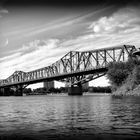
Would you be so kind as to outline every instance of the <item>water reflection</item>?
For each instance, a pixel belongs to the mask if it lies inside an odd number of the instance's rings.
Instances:
[[[41,139],[48,138],[55,138],[59,136],[73,136],[78,135],[78,137],[82,135],[87,136],[99,134],[99,135],[103,134],[120,135],[120,134],[127,135],[131,135],[138,137],[140,134],[140,101],[139,103],[140,98],[134,98],[136,97],[117,99],[110,96],[102,95],[96,95],[74,96],[60,96],[52,95],[50,96],[36,96],[14,97],[0,97],[0,135],[9,135],[16,134],[32,136],[39,136],[44,137]]]

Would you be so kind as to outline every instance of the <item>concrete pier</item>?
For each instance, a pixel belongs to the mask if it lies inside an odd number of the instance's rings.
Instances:
[[[81,86],[76,86],[74,87],[75,86],[68,87],[68,95],[82,95],[82,86],[80,85]]]
[[[0,96],[10,96],[10,88],[8,87],[4,88],[1,88],[0,91]]]
[[[46,81],[43,83],[43,87],[46,88],[47,91],[49,91],[49,89],[54,88],[54,81]]]
[[[4,88],[0,88],[0,96],[4,96]]]
[[[23,96],[23,87],[24,86],[20,85],[16,87],[16,92],[15,90],[14,96]]]
[[[0,88],[0,96],[23,96],[23,85],[20,85],[13,87],[13,90],[12,87],[6,87]]]

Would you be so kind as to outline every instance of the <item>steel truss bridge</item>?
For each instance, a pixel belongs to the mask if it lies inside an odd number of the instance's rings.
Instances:
[[[121,45],[123,46],[118,46],[114,47],[106,48],[99,49],[87,51],[71,51],[54,63],[49,66],[27,72],[20,71],[16,71],[10,76],[6,79],[0,81],[0,89],[5,89],[13,87],[16,87],[17,91],[23,91],[21,90],[30,84],[32,84],[45,81],[50,81],[55,80],[67,83],[71,87],[76,85],[79,86],[85,83],[105,75],[108,69],[108,64],[111,62],[123,62],[132,57],[132,53],[136,50],[135,46],[131,45]]]

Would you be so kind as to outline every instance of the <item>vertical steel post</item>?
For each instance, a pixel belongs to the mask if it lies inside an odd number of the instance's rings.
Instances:
[[[113,47],[113,60],[116,61],[115,54],[115,49]]]
[[[100,66],[99,65],[98,56],[98,51],[96,51],[96,67]]]
[[[106,51],[106,50],[104,50],[104,56],[105,68],[107,64]]]

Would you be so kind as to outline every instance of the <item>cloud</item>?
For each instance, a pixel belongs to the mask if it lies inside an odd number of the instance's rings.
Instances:
[[[3,14],[8,14],[9,13],[8,10],[4,9],[0,9],[0,18],[1,18]]]
[[[89,32],[84,35],[77,37],[78,38],[68,40],[63,42],[61,45],[67,47],[71,48],[71,50],[80,50],[80,51],[97,49],[98,48],[102,48],[106,47],[119,45],[126,44],[131,44],[136,46],[137,48],[140,44],[140,39],[139,41],[140,35],[140,16],[139,14],[140,10],[133,7],[125,7],[127,8],[123,8],[117,11],[111,15],[107,17],[102,17],[97,20],[92,22],[88,28]]]
[[[9,44],[9,40],[7,39],[6,38],[5,46],[7,46]]]
[[[0,32],[0,48],[7,46],[9,43],[8,37],[7,39],[4,35],[2,35],[4,34]]]
[[[95,33],[109,33],[121,31],[124,31],[128,29],[133,28],[140,23],[139,12],[137,9],[129,8],[124,8],[122,9],[121,9],[117,12],[112,15],[113,16],[107,17],[102,17],[98,20],[93,22],[89,27],[89,29],[93,29],[91,30]]]
[[[0,75],[4,78],[5,78],[12,74],[12,73],[17,70],[30,71],[39,68],[47,66],[55,62],[59,58],[63,56],[63,54],[67,53],[69,51],[67,48],[59,49],[59,40],[57,39],[50,39],[48,40],[36,40],[27,44],[20,49],[15,52],[14,54],[1,58],[0,59],[0,70],[1,68]],[[30,48],[33,48],[34,45],[34,50],[32,51],[30,51]],[[27,46],[28,44],[28,48]]]
[[[1,47],[6,46],[7,46],[9,41],[8,40],[7,38],[6,40],[3,34],[3,32],[2,34],[0,30],[0,47],[3,46]],[[4,9],[0,9],[0,19],[3,15],[4,14],[8,14],[8,10]]]
[[[2,9],[1,11],[0,9],[0,14],[8,14],[8,10],[4,9]]]
[[[87,10],[88,11],[83,10],[83,12],[79,14],[80,13],[77,13],[73,14],[73,13],[69,16],[65,16],[62,18],[57,18],[53,21],[49,22],[48,21],[43,23],[43,24],[35,26],[29,27],[28,25],[26,28],[26,22],[25,25],[23,27],[19,26],[16,27],[16,30],[12,30],[8,32],[7,32],[4,34],[11,37],[15,36],[16,40],[18,38],[23,38],[27,37],[29,38],[33,36],[36,36],[50,32],[51,32],[50,34],[54,33],[52,32],[60,32],[61,35],[61,31],[62,32],[64,33],[66,29],[67,31],[65,32],[70,32],[68,31],[78,26],[83,22],[83,23],[87,21],[87,20],[92,18],[92,17],[97,15],[97,14],[102,12],[110,8],[112,8],[112,6],[104,7],[103,5],[103,7],[99,9],[98,8],[92,12],[91,9]],[[65,28],[65,30],[60,30],[63,28]],[[59,33],[55,33],[55,34],[59,34]],[[70,27],[71,29],[68,28]]]

